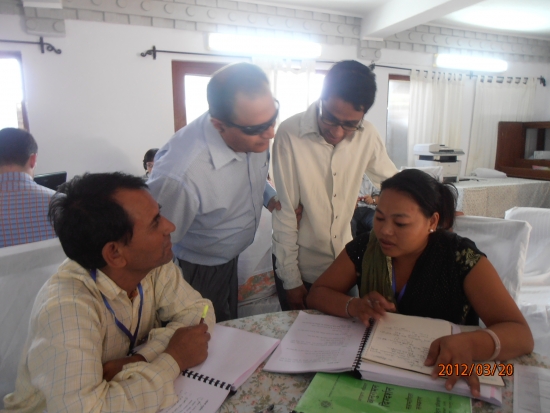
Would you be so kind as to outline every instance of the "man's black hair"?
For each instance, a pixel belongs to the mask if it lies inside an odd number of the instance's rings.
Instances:
[[[25,130],[14,128],[5,128],[0,131],[0,166],[11,165],[16,165],[24,167],[32,154],[37,153],[38,149],[37,143],[31,134]]]
[[[347,60],[336,63],[327,74],[324,80],[321,96],[321,100],[326,100],[332,97],[337,97],[352,104],[355,110],[365,113],[370,109],[374,102],[376,91],[376,79],[374,73],[366,66],[354,60]]]
[[[248,63],[236,63],[224,67],[216,72],[212,77],[207,86],[207,98],[209,106],[209,112],[211,117],[223,121],[234,121],[234,107],[235,97],[238,92],[244,93],[247,97],[254,97],[259,96],[269,91],[269,82],[267,76],[258,66]]]
[[[86,269],[103,268],[106,264],[102,254],[102,249],[108,242],[115,241],[130,242],[133,234],[133,224],[127,212],[113,198],[116,192],[123,189],[137,190],[147,189],[147,185],[138,177],[118,172],[110,173],[85,174],[74,178],[60,187],[57,194],[53,196],[50,204],[48,217],[60,241],[66,255]]]

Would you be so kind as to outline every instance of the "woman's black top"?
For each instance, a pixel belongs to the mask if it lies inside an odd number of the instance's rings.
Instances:
[[[437,231],[429,235],[427,246],[418,259],[407,283],[405,291],[397,306],[398,312],[402,314],[409,315],[442,319],[458,324],[479,325],[479,317],[469,302],[463,289],[464,280],[470,271],[484,254],[478,249],[473,241],[448,231]],[[358,284],[360,283],[363,257],[369,240],[369,232],[358,237],[346,245],[346,252],[354,264],[358,275]]]

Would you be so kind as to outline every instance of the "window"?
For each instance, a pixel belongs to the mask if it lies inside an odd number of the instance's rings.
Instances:
[[[226,64],[172,61],[175,130],[182,128],[208,110],[208,105],[206,97],[206,87],[211,76],[214,72]],[[325,73],[320,71],[309,77],[309,84],[307,74],[281,71],[277,75],[277,79],[274,86],[274,95],[280,102],[279,123],[293,115],[304,111],[308,105],[318,99],[320,95]]]
[[[408,146],[407,142],[408,132],[409,103],[410,87],[410,77],[399,75],[389,75],[387,116],[386,147],[389,156],[395,164],[397,168],[408,165]]]
[[[0,52],[0,129],[11,127],[24,129],[28,129],[28,125],[24,102],[24,95],[20,54],[16,52]]]

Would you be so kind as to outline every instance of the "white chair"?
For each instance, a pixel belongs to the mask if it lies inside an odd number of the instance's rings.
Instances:
[[[266,208],[262,208],[260,222],[253,243],[244,251],[239,255],[238,264],[238,277],[239,291],[238,318],[254,315],[272,312],[276,312],[281,310],[276,291],[272,261],[272,215]]]
[[[550,286],[550,209],[544,208],[520,207],[515,207],[505,212],[505,220],[519,220],[528,222],[532,227],[526,261],[523,282],[523,286]]]
[[[550,209],[523,207],[515,207],[505,212],[505,219],[521,220],[529,223],[532,227],[527,255],[523,280],[518,300],[518,305],[530,326],[535,340],[535,351],[550,358]]]
[[[18,365],[27,336],[30,316],[36,295],[43,285],[57,270],[66,257],[57,238],[49,240],[15,246],[0,248],[0,373],[0,401],[7,394],[14,391]]]
[[[455,221],[454,231],[459,235],[470,239],[475,242],[477,246],[487,257],[494,266],[511,296],[517,302],[521,286],[531,227],[528,223],[521,221],[516,221],[485,217],[469,216],[458,216]]]

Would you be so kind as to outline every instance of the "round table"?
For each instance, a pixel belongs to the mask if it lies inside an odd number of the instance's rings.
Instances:
[[[280,374],[263,371],[262,363],[249,379],[238,389],[236,394],[227,399],[218,411],[222,413],[230,412],[249,413],[263,412],[269,405],[274,404],[273,413],[291,413],[316,373],[298,374]],[[222,322],[220,324],[275,338],[282,340],[297,316],[299,311],[289,311],[264,314]],[[473,401],[472,413],[512,413],[513,401],[513,376],[509,377],[504,377],[505,387],[503,391],[503,405],[499,407],[477,400]],[[550,360],[535,353],[507,361],[524,365],[550,368]],[[319,312],[308,310],[307,312],[314,313]]]

